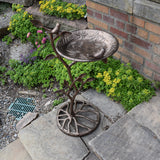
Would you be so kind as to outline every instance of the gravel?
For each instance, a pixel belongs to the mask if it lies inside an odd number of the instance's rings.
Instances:
[[[59,97],[55,93],[54,95],[53,88],[54,88],[59,88],[58,82],[57,84],[56,81],[53,87],[45,90],[44,89],[40,87],[34,88],[31,90],[20,85],[16,84],[14,84],[9,78],[7,84],[3,85],[0,84],[0,150],[18,138],[18,132],[16,129],[16,125],[18,121],[16,120],[14,116],[10,115],[7,114],[10,104],[13,103],[16,98],[21,97],[28,98],[32,98],[35,100],[36,106],[34,112],[38,113],[40,117],[41,116],[49,112],[53,109],[53,101]],[[1,61],[0,65],[3,65],[8,66],[8,62],[10,55],[10,49],[12,46],[18,42],[16,41],[12,44],[8,46],[3,42],[0,39],[0,58],[3,58],[3,61]],[[22,45],[22,51],[24,46],[25,45]]]

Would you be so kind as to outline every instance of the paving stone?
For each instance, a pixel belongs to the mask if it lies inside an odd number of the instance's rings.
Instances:
[[[99,159],[93,152],[89,154],[84,160],[102,160],[100,159]]]
[[[152,131],[146,127],[143,126],[137,123],[135,120],[131,119],[129,115],[126,115],[114,124],[106,131],[101,134],[91,141],[89,143],[93,150],[95,152],[104,160],[159,160],[160,158],[160,141]]]
[[[98,107],[103,113],[109,117],[114,121],[126,113],[124,109],[121,104],[119,104],[110,100],[105,94],[101,94],[92,89],[91,89],[87,90],[88,91],[82,93],[81,95],[91,103]]]
[[[93,1],[104,5],[109,6],[113,8],[116,8],[124,11],[128,13],[132,13],[133,11],[132,12],[133,4],[134,6],[133,0],[91,0]]]
[[[38,117],[38,114],[37,113],[33,113],[29,112],[17,123],[16,128],[18,131],[20,130],[29,124]]]
[[[100,112],[100,122],[98,126],[95,131],[92,132],[92,133],[85,136],[81,137],[85,142],[88,146],[88,142],[95,138],[97,136],[101,133],[108,129],[112,124],[104,115],[104,114]]]
[[[137,106],[131,110],[128,114],[135,120],[142,125],[148,128],[154,132],[160,140],[160,96],[156,96],[152,98],[149,102],[143,103]]]
[[[79,137],[73,137],[66,135],[58,129],[56,122],[56,109],[54,109],[54,110],[47,114],[39,118],[28,126],[21,130],[19,134],[20,139],[23,144],[28,152],[32,157],[33,160],[81,160],[85,157],[86,157],[89,152],[85,145]],[[62,104],[58,106],[59,108]]]
[[[148,0],[135,0],[134,3],[133,13],[138,16],[142,17],[157,23],[160,23],[160,5],[156,3],[152,2]]]
[[[6,147],[1,150],[0,153],[0,160],[32,160],[32,159],[28,153],[25,149],[23,145],[22,144],[18,138],[17,140],[11,143]]]

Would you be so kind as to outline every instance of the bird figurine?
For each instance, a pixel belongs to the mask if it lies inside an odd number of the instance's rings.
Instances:
[[[60,28],[61,25],[58,23],[56,23],[56,25],[54,29],[52,29],[51,33],[53,34],[57,34],[59,32]]]
[[[93,57],[99,59],[103,57],[105,52],[105,49],[103,47],[100,51],[93,55]]]

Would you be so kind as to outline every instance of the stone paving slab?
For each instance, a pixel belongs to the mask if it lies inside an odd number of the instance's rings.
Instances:
[[[102,160],[98,158],[94,153],[90,153],[84,160]]]
[[[110,100],[105,94],[99,93],[92,89],[90,89],[86,91],[81,94],[86,99],[91,103],[98,107],[102,112],[113,120],[113,121],[119,117],[120,117],[126,113],[124,109],[121,104],[119,104]]]
[[[160,97],[159,95],[154,97],[148,102],[150,103],[143,103],[137,106],[131,110],[128,114],[136,121],[142,125],[148,128],[153,131],[160,140]]]
[[[90,146],[93,150],[95,152],[104,160],[159,160],[160,158],[160,141],[152,131],[146,127],[143,126],[138,123],[134,120],[128,115],[126,115],[114,124],[106,131],[101,134],[94,139],[89,142]]]
[[[28,126],[20,131],[19,136],[21,141],[25,147],[28,152],[31,156],[33,160],[81,160],[88,155],[89,151],[85,145],[79,137],[73,137],[66,135],[59,130],[56,123],[56,109],[45,115],[39,118]],[[61,106],[60,104],[59,107]]]
[[[19,139],[17,139],[17,140],[11,143],[6,147],[1,150],[0,153],[0,160],[32,160],[32,159],[28,153],[25,149],[23,145],[21,143]]]

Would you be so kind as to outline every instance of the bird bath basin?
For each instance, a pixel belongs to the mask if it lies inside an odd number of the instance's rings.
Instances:
[[[117,51],[118,47],[118,42],[116,38],[112,35],[106,32],[97,30],[91,30],[87,29],[85,30],[81,30],[68,33],[64,34],[58,41],[56,47],[58,54],[67,59],[74,61],[85,62],[101,60],[105,59],[110,56],[114,54]]]

